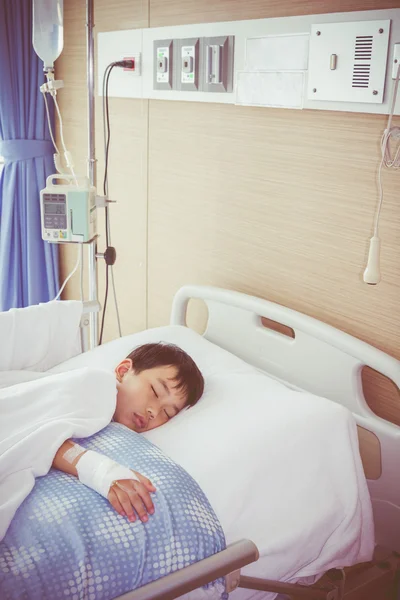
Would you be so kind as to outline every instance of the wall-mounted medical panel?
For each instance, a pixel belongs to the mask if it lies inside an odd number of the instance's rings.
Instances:
[[[134,54],[137,37],[141,35],[142,66],[141,85],[133,86],[128,73],[112,74],[109,90],[110,95],[155,99],[271,106],[301,107],[311,109],[388,114],[393,87],[392,70],[395,43],[400,43],[400,9],[395,9],[225,22],[207,23],[151,28],[126,32],[121,31],[98,35],[99,81],[102,76],[101,69],[109,62]],[[194,63],[189,59],[182,70],[182,41],[187,40],[200,40],[198,84],[196,89],[187,81]],[[165,70],[165,64],[157,66],[158,57],[154,49],[159,40],[169,40],[172,48],[172,70],[168,82],[157,82],[156,75],[157,69]],[[228,40],[232,39],[232,84],[224,78],[222,48],[226,47],[225,42],[213,44],[212,40]],[[369,72],[357,57],[366,58],[370,51]],[[365,82],[369,73],[368,88],[352,85]],[[363,37],[373,36],[372,45],[363,42]],[[400,94],[394,112],[400,115]],[[124,42],[132,35],[132,50]],[[270,82],[274,82],[280,89],[269,90]],[[120,89],[124,76],[127,82],[127,89]],[[340,29],[341,45],[334,42]],[[285,90],[290,90],[290,99],[285,97]],[[376,33],[376,23],[381,23]]]
[[[378,104],[383,103],[387,65],[389,35],[391,24],[390,20],[314,24],[311,28],[309,64],[308,69],[308,98],[314,100],[346,102],[358,102]]]

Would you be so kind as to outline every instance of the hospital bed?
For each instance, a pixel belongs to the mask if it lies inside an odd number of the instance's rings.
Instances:
[[[400,428],[378,417],[369,409],[362,392],[361,371],[365,364],[383,374],[400,386],[400,363],[382,352],[344,333],[304,315],[261,299],[222,289],[197,286],[188,286],[181,289],[174,299],[170,326],[143,332],[117,340],[89,352],[79,354],[79,342],[71,346],[70,355],[57,366],[46,365],[48,373],[58,373],[86,366],[111,368],[138,344],[161,340],[179,344],[194,357],[207,378],[214,379],[222,397],[227,386],[240,388],[244,382],[253,378],[255,387],[268,383],[273,393],[277,392],[273,385],[297,391],[299,399],[312,396],[310,407],[317,409],[318,399],[329,408],[342,406],[351,411],[357,424],[359,444],[374,512],[376,542],[388,548],[400,552],[400,482],[397,476],[397,465],[400,447]],[[339,560],[328,558],[322,570],[292,569],[292,577],[285,576],[282,582],[271,576],[269,565],[273,560],[272,555],[262,551],[263,538],[257,532],[257,520],[251,526],[227,524],[219,497],[207,480],[207,471],[198,467],[196,478],[210,500],[225,531],[228,548],[165,576],[138,589],[119,596],[120,600],[173,599],[190,592],[215,579],[225,576],[228,592],[238,586],[264,591],[256,595],[244,589],[232,592],[232,599],[259,598],[273,598],[278,593],[304,598],[305,584],[311,584],[328,570],[343,565],[354,564],[357,553],[354,549],[338,548]],[[177,428],[187,429],[193,443],[199,442],[193,422],[210,416],[207,396],[196,407],[177,417],[168,425],[143,435],[184,467],[192,468],[183,455],[188,439],[176,437]],[[191,299],[202,299],[208,307],[207,327],[202,337],[186,327],[187,306]],[[339,599],[340,585],[334,583],[321,585],[317,583],[306,590],[309,598]],[[366,548],[373,543],[373,533],[364,530],[364,543]],[[289,336],[269,328],[278,322],[290,332]],[[84,334],[87,323],[87,314],[85,310],[80,323]],[[283,540],[288,533],[284,521],[280,526],[280,534]],[[290,559],[290,549],[283,545],[279,550]],[[366,529],[368,529],[368,504],[364,513]],[[322,417],[317,423],[322,429],[327,426]],[[300,547],[297,554],[306,553],[306,547]],[[256,502],[253,511],[263,510]],[[356,484],[361,491],[363,484],[361,480]],[[250,399],[253,388],[248,388],[247,393]],[[239,570],[246,565],[244,574],[240,575]],[[333,419],[336,414],[334,410],[328,416]],[[312,556],[304,561],[312,564]],[[285,500],[285,488],[280,495]],[[340,447],[334,451],[340,456]],[[357,464],[357,452],[353,457]]]

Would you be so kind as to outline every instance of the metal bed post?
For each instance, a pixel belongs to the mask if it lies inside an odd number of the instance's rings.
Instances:
[[[94,0],[86,0],[86,37],[87,59],[87,76],[88,98],[88,175],[91,185],[96,186],[95,149],[95,114],[94,91],[94,38],[93,34],[94,24]],[[97,302],[98,289],[97,288],[97,266],[96,261],[97,243],[95,238],[89,245],[88,252],[89,288],[89,301],[93,301]],[[98,312],[94,311],[90,313],[90,347],[93,348],[98,344]]]

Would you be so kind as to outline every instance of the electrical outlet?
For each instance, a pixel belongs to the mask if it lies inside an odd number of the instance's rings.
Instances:
[[[141,98],[143,93],[143,81],[141,64],[142,52],[142,31],[138,29],[136,30],[128,30],[105,32],[99,32],[97,36],[97,86],[99,95],[102,95],[103,85],[103,78],[105,70],[109,64],[115,61],[120,61],[124,59],[134,60],[135,64],[134,70],[123,68],[114,68],[109,80],[109,97],[137,98]]]
[[[134,73],[138,75],[141,75],[141,55],[139,52],[137,55],[131,56],[124,56],[123,60],[129,60],[133,63],[132,67],[124,67],[123,71],[126,71]]]

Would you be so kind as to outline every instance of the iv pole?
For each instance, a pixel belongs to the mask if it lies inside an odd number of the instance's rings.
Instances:
[[[94,25],[94,0],[86,0],[86,40],[87,62],[88,111],[88,175],[91,185],[96,186],[95,132],[95,109],[94,86],[94,37],[93,33]],[[89,243],[88,256],[89,296],[90,301],[98,301],[96,257],[97,245],[96,239]],[[98,312],[90,312],[90,347],[93,348],[98,344]]]

